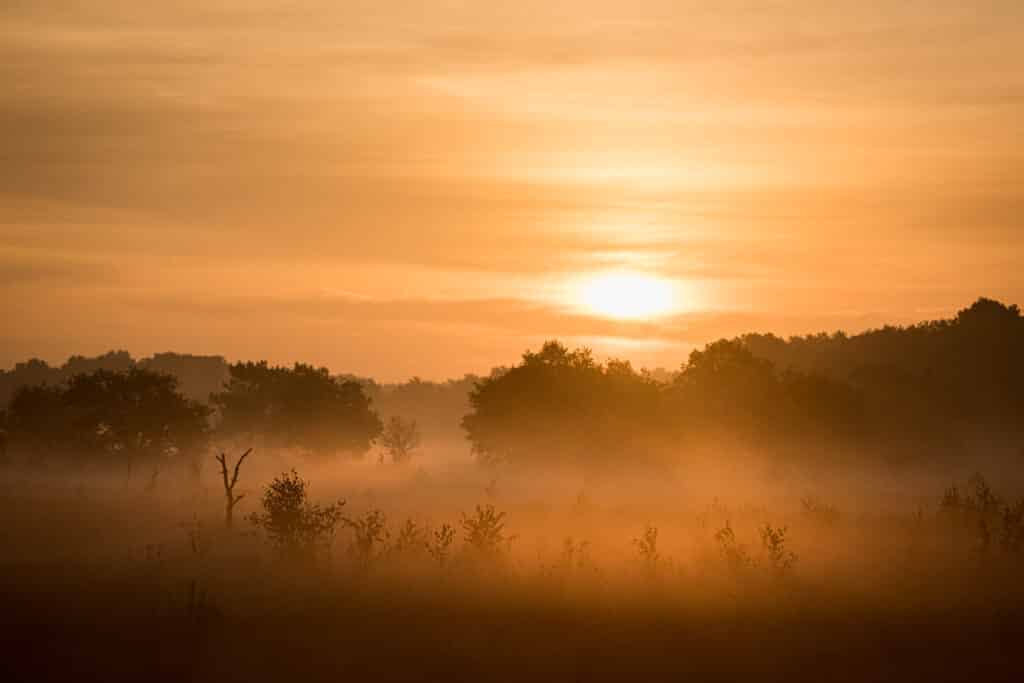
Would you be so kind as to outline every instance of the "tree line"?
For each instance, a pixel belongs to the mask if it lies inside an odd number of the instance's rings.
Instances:
[[[286,368],[262,362],[227,363],[221,358],[161,354],[137,363],[123,351],[92,359],[74,357],[57,370],[37,361],[19,365],[0,379],[21,378],[2,414],[3,448],[36,459],[122,464],[130,470],[137,462],[198,461],[213,440],[234,439],[268,448],[301,450],[313,457],[362,457],[374,444],[384,447],[395,461],[407,461],[420,442],[420,426],[427,424],[426,436],[460,428],[480,462],[614,464],[666,461],[696,442],[737,441],[780,452],[810,443],[857,445],[867,452],[891,453],[895,444],[917,454],[952,453],[968,448],[972,434],[1019,440],[1024,414],[1024,322],[1017,307],[982,298],[953,318],[905,327],[888,327],[851,336],[840,333],[783,339],[764,333],[716,341],[692,352],[675,374],[637,370],[624,360],[597,361],[588,349],[572,349],[552,340],[513,366],[443,384],[414,379],[401,385],[385,385],[301,363]]]
[[[1024,458],[1024,323],[1018,307],[981,298],[952,319],[869,331],[852,337],[842,333],[783,339],[765,333],[716,341],[694,351],[667,383],[618,359],[599,364],[587,349],[571,350],[557,342],[547,342],[539,352],[527,352],[516,367],[478,382],[470,396],[471,412],[461,421],[477,454],[484,460],[527,461],[553,458],[561,461],[616,464],[673,459],[689,445],[744,443],[778,455],[827,458],[849,451],[892,459],[965,455],[980,441]]]

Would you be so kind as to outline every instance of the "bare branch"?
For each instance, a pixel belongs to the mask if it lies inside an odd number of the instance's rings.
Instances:
[[[215,456],[215,459],[220,463],[221,467],[221,472],[224,486],[227,491],[229,488],[227,475],[226,456],[223,452],[219,455]]]
[[[235,495],[234,490],[239,478],[241,464],[253,449],[249,448],[238,458],[233,467],[233,471],[229,481],[227,457],[224,452],[214,457],[220,464],[225,497],[225,523],[228,528],[232,527],[233,515],[233,509],[241,499],[245,497],[245,494]]]
[[[236,485],[239,475],[239,469],[242,463],[245,459],[252,451],[252,446],[243,453],[235,464],[232,478],[230,486],[233,490],[235,483]]]

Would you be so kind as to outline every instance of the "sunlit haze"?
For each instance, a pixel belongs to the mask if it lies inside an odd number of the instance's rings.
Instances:
[[[637,319],[661,317],[673,312],[677,304],[672,283],[667,280],[644,274],[625,272],[593,275],[584,279],[579,286],[576,295],[581,306],[591,314],[618,319]]]
[[[285,363],[302,360],[381,379],[445,378],[502,364],[549,337],[594,345],[598,358],[624,354],[640,365],[676,367],[691,349],[716,338],[758,329],[790,334],[913,322],[949,315],[979,295],[1024,301],[1024,139],[1020,134],[1024,111],[1024,5],[1017,0],[903,2],[787,0],[773,3],[664,1],[473,2],[215,0],[7,3],[0,10],[0,150],[0,316],[0,366],[37,355],[52,362],[122,347],[139,356],[169,349]]]

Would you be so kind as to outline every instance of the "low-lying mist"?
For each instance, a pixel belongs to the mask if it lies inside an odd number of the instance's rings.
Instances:
[[[481,467],[458,453],[437,450],[409,463],[319,462],[297,454],[252,452],[239,467],[232,526],[226,526],[224,485],[217,461],[205,462],[198,479],[186,468],[127,479],[123,472],[52,476],[43,471],[8,470],[0,483],[6,551],[2,554],[5,610],[16,625],[17,671],[100,679],[333,678],[336,671],[386,680],[482,679],[609,680],[671,676],[787,678],[815,665],[830,679],[858,680],[877,667],[948,678],[994,662],[1019,627],[1024,528],[1021,481],[1008,472],[972,473],[896,466],[785,468],[753,451],[709,447],[670,468]],[[276,482],[301,482],[300,516],[269,525],[268,493]],[[888,662],[892,649],[919,649],[930,641],[955,647]],[[292,523],[310,510],[338,512],[333,524]],[[229,481],[239,452],[227,452]]]

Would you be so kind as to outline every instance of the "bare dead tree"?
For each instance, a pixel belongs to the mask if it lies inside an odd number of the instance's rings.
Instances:
[[[233,472],[229,481],[228,466],[226,460],[226,456],[223,452],[214,458],[220,463],[223,483],[226,501],[225,506],[225,522],[227,527],[231,529],[233,522],[233,512],[234,508],[239,501],[246,495],[244,494],[235,495],[234,490],[238,480],[240,467],[245,458],[252,452],[252,448],[248,448],[238,459],[233,466]]]

